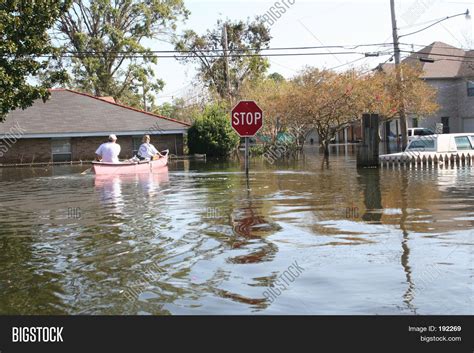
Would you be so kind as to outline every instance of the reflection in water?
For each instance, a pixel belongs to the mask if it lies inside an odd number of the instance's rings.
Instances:
[[[227,258],[228,263],[239,265],[250,264],[257,264],[267,262],[271,262],[278,251],[278,246],[274,243],[265,239],[281,229],[278,225],[261,215],[263,204],[260,200],[253,200],[250,180],[246,177],[246,188],[245,197],[239,200],[238,204],[234,206],[230,217],[233,233],[231,240],[231,248],[235,250],[240,249],[249,249],[245,254]],[[257,308],[263,309],[267,307],[266,299],[262,298],[252,298],[238,294],[232,291],[219,289],[215,293],[224,298],[231,299],[238,302],[247,304]],[[267,283],[272,283],[276,280],[276,276],[265,277]],[[261,282],[264,278],[259,278]]]
[[[415,285],[413,281],[411,268],[409,264],[410,250],[408,246],[409,238],[409,234],[406,228],[407,217],[408,215],[407,211],[408,205],[407,197],[408,187],[408,178],[407,174],[401,174],[401,189],[400,193],[401,203],[401,207],[400,228],[403,234],[402,244],[402,248],[401,263],[405,273],[407,285],[407,289],[403,296],[404,297],[404,301],[407,306],[409,310],[416,314],[416,309],[413,305],[412,301],[413,302],[415,290]]]
[[[99,197],[100,202],[105,206],[110,207],[114,215],[122,214],[123,209],[122,186],[122,177],[119,175],[105,175],[103,176],[96,176],[94,184],[97,191],[98,191]]]
[[[381,220],[383,208],[382,203],[382,199],[380,185],[380,173],[379,169],[359,169],[358,172],[359,175],[358,180],[362,190],[363,190],[364,200],[365,212],[362,216],[362,219],[367,222],[380,222]]]
[[[269,236],[280,229],[278,225],[266,220],[263,216],[256,214],[259,210],[251,200],[243,201],[248,204],[243,207],[234,209],[231,219],[233,230],[236,237],[232,243],[232,248],[240,248],[252,244],[254,250],[250,253],[233,258],[228,260],[234,263],[258,263],[266,261],[271,261],[278,250],[277,245],[272,242],[265,239],[265,237]]]
[[[145,173],[133,175],[103,175],[95,176],[94,184],[97,192],[98,192],[100,201],[104,206],[109,207],[113,210],[115,214],[121,214],[123,211],[124,200],[122,194],[122,186],[131,184],[139,187],[139,188],[147,198],[152,198],[160,188],[160,186],[169,181],[168,169],[166,168],[159,173]]]
[[[329,163],[321,167],[322,159],[310,149],[299,162],[270,165],[253,159],[248,182],[238,163],[199,162],[195,161],[170,165],[169,173],[102,177],[79,175],[84,167],[61,167],[50,169],[0,169],[0,313],[107,314],[232,314],[252,313],[275,314],[398,314],[402,313],[437,314],[471,314],[469,299],[472,282],[472,227],[474,223],[474,168],[357,171],[353,154],[332,155]],[[305,269],[304,273],[270,304],[262,294],[295,259]],[[436,281],[424,278],[423,271],[428,267],[436,269]],[[82,217],[70,219],[67,208],[80,208]],[[358,208],[358,217],[347,217],[347,207]],[[159,269],[154,275],[149,269]],[[449,257],[455,248],[456,256]]]
[[[138,174],[139,185],[141,186],[143,192],[148,198],[152,198],[159,190],[161,186],[165,183],[169,182],[169,178],[168,167],[161,169],[159,173],[154,173],[146,174],[148,173]]]
[[[401,241],[402,252],[400,262],[405,274],[407,285],[407,289],[403,296],[405,303],[410,311],[416,314],[416,310],[412,303],[414,298],[415,288],[412,277],[411,269],[409,263],[410,250],[408,244],[408,233],[406,226],[408,213],[407,212],[408,204],[407,200],[408,182],[408,177],[406,173],[401,174],[400,187],[401,215],[399,224],[403,237]],[[380,222],[382,218],[383,212],[380,175],[380,169],[364,169],[358,171],[361,188],[364,192],[364,203],[366,211],[361,218],[366,222]]]
[[[413,305],[412,301],[414,300],[415,286],[412,277],[411,268],[409,262],[410,250],[408,246],[408,233],[404,231],[403,234],[403,239],[402,246],[403,252],[401,258],[401,263],[405,272],[406,276],[406,280],[408,285],[407,289],[404,295],[404,301],[409,309],[414,312],[412,313],[417,315],[416,309]]]

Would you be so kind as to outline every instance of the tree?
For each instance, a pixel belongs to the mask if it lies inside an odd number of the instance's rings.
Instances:
[[[173,99],[171,103],[167,102],[153,108],[153,112],[156,114],[165,116],[182,121],[188,123],[193,123],[194,120],[200,117],[209,104],[207,99],[199,94],[195,89],[194,91],[190,92],[182,97]]]
[[[265,123],[261,131],[264,136],[267,143],[271,143],[275,142],[279,134],[288,128],[297,126],[301,121],[298,116],[292,116],[287,100],[291,92],[292,85],[285,81],[280,81],[273,78],[266,78],[254,81],[249,81],[244,84],[240,93],[239,98],[243,100],[255,100],[265,113]]]
[[[384,120],[389,121],[398,118],[398,113],[401,109],[401,105],[399,85],[394,70],[392,71],[378,71],[370,76],[365,77],[365,91],[370,92],[366,103],[368,112],[380,114]],[[428,116],[436,112],[439,107],[436,101],[437,93],[437,89],[429,85],[420,78],[422,74],[422,70],[421,66],[413,64],[401,64],[403,94],[404,98],[404,109],[407,114],[421,118]]]
[[[298,116],[310,126],[315,128],[319,136],[321,145],[325,156],[329,156],[329,147],[330,141],[334,139],[337,133],[347,127],[353,122],[357,120],[364,111],[366,101],[360,73],[354,70],[338,73],[328,70],[320,70],[316,68],[306,68],[303,72],[293,79],[293,87],[288,98],[288,105],[292,107],[294,115]]]
[[[61,82],[66,78],[63,71],[51,70],[42,85],[32,84],[30,79],[37,77],[45,70],[54,58],[49,58],[57,53],[51,42],[47,32],[70,4],[70,1],[37,0],[33,1],[11,0],[3,0],[0,6],[0,120],[1,122],[9,111],[19,108],[24,109],[32,105],[33,101],[41,98],[44,102],[49,96],[48,86],[55,82]]]
[[[357,70],[351,70],[341,73],[313,68],[307,68],[292,80],[292,86],[285,100],[280,101],[292,111],[287,115],[300,122],[315,128],[320,138],[320,143],[323,148],[325,156],[329,155],[329,143],[335,138],[336,134],[360,119],[362,113],[374,113],[378,114],[387,121],[398,117],[398,108],[400,103],[397,82],[394,73],[379,72],[372,74],[366,74]],[[420,79],[421,69],[406,64],[403,68],[403,84],[406,110],[410,115],[421,116],[429,115],[437,111],[436,96],[436,90]]]
[[[263,127],[257,135],[259,141],[263,143],[263,148],[257,149],[260,152],[266,153],[270,151],[279,151],[278,156],[286,156],[284,157],[296,156],[300,153],[303,147],[305,135],[308,129],[308,121],[292,108],[290,98],[292,93],[293,85],[278,74],[271,74],[266,78],[255,81],[249,81],[244,84],[240,93],[239,98],[243,100],[255,100],[264,112],[265,118],[265,122]]]
[[[285,80],[284,76],[283,76],[279,73],[278,72],[274,72],[274,73],[268,75],[268,78],[273,80],[277,82],[284,82]]]
[[[174,117],[175,113],[176,113],[175,108],[176,107],[174,104],[167,102],[164,103],[156,108],[155,107],[154,113],[160,115],[161,115],[168,117]]]
[[[211,105],[206,108],[202,115],[198,117],[188,131],[188,141],[189,153],[205,154],[211,157],[227,157],[238,147],[240,139],[238,135],[233,130],[229,122],[228,113],[224,107],[217,105]]]
[[[199,64],[198,77],[209,89],[216,92],[223,99],[230,101],[237,96],[244,82],[250,80],[261,78],[270,65],[267,59],[257,55],[263,49],[268,47],[271,37],[269,31],[260,19],[252,21],[248,20],[246,23],[242,21],[233,22],[229,21],[224,22],[218,21],[216,27],[212,30],[208,30],[206,34],[201,36],[191,30],[187,30],[179,41],[175,45],[175,49],[184,52],[178,59],[186,63],[192,62]],[[226,46],[224,31],[227,35],[228,71],[226,67],[225,50]]]
[[[164,84],[162,80],[155,78],[152,64],[156,64],[157,60],[150,49],[144,46],[143,39],[155,39],[170,35],[170,31],[175,30],[177,20],[181,17],[187,18],[188,12],[185,8],[182,0],[75,0],[70,10],[62,15],[57,25],[58,37],[64,52],[72,56],[72,86],[83,91],[99,96],[112,96],[117,100],[138,107],[142,106],[143,89],[148,99],[151,103],[154,97],[152,93],[161,90]]]

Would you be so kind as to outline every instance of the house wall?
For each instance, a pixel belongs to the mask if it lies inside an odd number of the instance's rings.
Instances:
[[[474,132],[472,126],[473,126],[474,112],[474,96],[467,96],[467,80],[474,80],[474,76],[470,78],[464,78],[458,86],[459,108],[458,107],[459,117],[459,126],[460,132]],[[471,124],[467,124],[466,120],[470,120]]]
[[[319,136],[316,130],[314,129],[312,129],[306,134],[305,139],[305,144],[311,145],[311,139],[313,143],[313,145],[319,146]]]
[[[42,162],[52,162],[51,145],[51,139],[20,139],[15,142],[0,140],[0,164],[12,164]],[[99,145],[107,141],[107,137],[85,137],[81,138],[71,138],[71,152],[73,161],[89,161],[95,159],[95,152]],[[151,142],[159,150],[169,149],[171,154],[183,155],[183,134],[177,134],[175,135],[156,135],[151,137]],[[119,136],[117,142],[121,147],[120,159],[127,159],[133,157],[133,140],[132,136]]]
[[[167,149],[169,149],[170,153],[176,155],[184,155],[184,140],[182,134],[175,134],[173,135],[151,135],[151,143],[160,151]]]
[[[17,163],[47,162],[51,160],[51,139],[19,139],[14,142],[6,140],[0,140],[0,144],[3,148],[0,148],[0,164]],[[8,151],[4,152],[6,147]]]
[[[360,141],[362,137],[361,136],[362,132],[361,131],[361,125],[360,121],[356,121],[351,124],[347,129],[346,127],[347,141],[349,143],[355,143]],[[305,137],[305,144],[311,145],[311,139],[313,139],[313,145],[319,145],[319,136],[315,128],[309,130]],[[341,143],[345,143],[344,131],[340,131],[334,142]]]
[[[449,117],[449,121],[450,133],[455,133],[462,132],[462,125],[460,117],[461,111],[468,108],[464,105],[467,103],[473,104],[474,108],[474,97],[467,97],[466,81],[465,79],[428,79],[426,82],[437,89],[437,102],[439,106],[439,110],[434,114],[419,120],[418,127],[425,127],[434,130],[436,126],[436,123],[441,123],[441,117]],[[413,122],[411,118],[408,122],[409,127],[413,127]],[[473,98],[471,103],[465,98]]]

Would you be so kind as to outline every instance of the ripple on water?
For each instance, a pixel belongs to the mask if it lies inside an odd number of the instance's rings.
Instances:
[[[254,160],[248,183],[238,164],[197,163],[171,165],[169,175],[115,177],[107,179],[78,175],[85,168],[65,167],[55,170],[4,172],[0,179],[0,313],[147,314],[233,314],[252,313],[275,314],[402,314],[411,313],[442,314],[446,313],[473,314],[468,300],[473,277],[472,258],[474,212],[473,169],[441,170],[356,170],[353,158],[334,156],[326,168],[318,157],[309,155],[297,164],[269,166]],[[269,288],[281,285],[280,277],[296,261],[304,270],[293,281],[284,285],[280,295],[268,300]]]

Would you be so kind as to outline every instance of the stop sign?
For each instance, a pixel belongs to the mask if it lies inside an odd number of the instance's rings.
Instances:
[[[263,124],[263,112],[254,101],[241,101],[232,109],[231,116],[231,123],[234,130],[238,133],[240,137],[252,137],[262,128]]]

